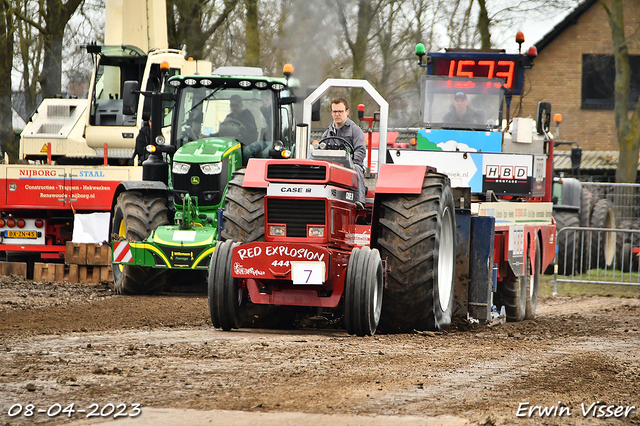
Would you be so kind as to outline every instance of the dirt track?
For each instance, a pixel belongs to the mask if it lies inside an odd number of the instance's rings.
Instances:
[[[302,329],[282,331],[245,329],[227,333],[210,328],[206,295],[166,295],[151,297],[114,296],[107,287],[57,283],[32,283],[0,276],[0,424],[62,423],[84,419],[87,414],[50,418],[45,414],[7,416],[13,404],[34,404],[37,409],[49,409],[55,404],[87,408],[92,404],[127,404],[125,413],[132,413],[131,403],[141,403],[142,415],[150,407],[234,410],[249,412],[412,416],[416,418],[436,417],[446,424],[449,415],[464,419],[470,424],[600,424],[606,421],[582,414],[582,408],[599,402],[608,406],[636,407],[618,419],[608,419],[607,424],[640,424],[640,298],[584,297],[559,297],[540,300],[537,320],[489,327],[461,322],[449,332],[375,336],[370,338],[349,337],[343,330]],[[532,419],[517,417],[518,408],[534,406],[557,407],[564,407],[563,417],[533,415]]]

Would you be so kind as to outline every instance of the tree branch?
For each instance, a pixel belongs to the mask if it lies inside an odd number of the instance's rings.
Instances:
[[[210,38],[215,31],[217,30],[220,25],[222,25],[230,14],[235,8],[237,6],[238,0],[229,0],[225,2],[225,6],[221,14],[219,15],[217,20],[210,26],[208,30],[203,31],[203,36],[204,35],[206,39]]]

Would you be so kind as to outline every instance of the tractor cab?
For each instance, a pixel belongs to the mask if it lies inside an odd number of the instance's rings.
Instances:
[[[282,151],[291,151],[294,120],[291,104],[293,99],[288,92],[285,79],[268,78],[261,76],[204,76],[178,77],[171,79],[170,85],[179,88],[176,101],[176,115],[172,131],[172,137],[178,150],[193,153],[203,151],[205,145],[211,149],[215,147],[229,149],[239,143],[238,149],[241,154],[242,164],[246,165],[250,158],[282,158]]]
[[[468,130],[489,130],[501,127],[504,94],[502,81],[495,79],[458,80],[447,77],[431,77],[422,79],[421,102],[421,115],[423,123],[426,127],[437,129]]]

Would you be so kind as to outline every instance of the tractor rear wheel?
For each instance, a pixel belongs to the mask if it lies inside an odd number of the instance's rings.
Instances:
[[[528,286],[527,291],[525,312],[524,319],[534,319],[536,311],[539,291],[540,275],[541,265],[542,259],[541,246],[540,242],[536,238],[536,252],[534,260],[532,265],[529,249],[527,252],[526,275]]]
[[[223,221],[221,231],[221,236],[222,240],[231,239],[244,243],[248,243],[256,241],[264,241],[264,197],[266,194],[266,190],[261,188],[245,188],[241,186],[247,169],[243,169],[235,171],[228,185],[228,189],[225,200],[225,208],[223,214]]]
[[[580,219],[578,213],[571,211],[554,211],[553,216],[556,222],[558,251],[556,260],[558,267],[558,275],[571,275],[575,272],[579,272],[583,269],[582,259],[581,261],[583,238],[586,245],[586,238],[580,231],[570,230],[560,232],[563,228],[572,227],[580,227]],[[584,263],[588,260],[584,258]]]
[[[451,323],[453,307],[456,253],[455,236],[455,221],[453,195],[448,177],[437,173],[427,173],[424,178],[421,193],[417,195],[385,195],[380,204],[378,220],[374,224],[377,234],[376,246],[379,250],[381,258],[387,259],[388,273],[380,324],[380,329],[386,332],[393,332],[417,330],[445,330]]]
[[[607,268],[612,267],[615,258],[616,246],[615,242],[616,236],[616,232],[602,232],[592,231],[592,235],[590,239],[585,238],[589,244],[590,250],[585,250],[585,256],[589,256],[591,252],[590,261],[591,259],[590,268]],[[616,229],[615,216],[612,203],[606,199],[600,199],[594,203],[590,224],[592,228]]]
[[[374,335],[380,319],[382,306],[383,289],[383,275],[381,258],[378,250],[367,247],[353,249],[349,260],[345,282],[345,300],[344,315],[347,332],[359,336]]]
[[[117,199],[112,220],[112,230],[120,237],[128,241],[144,241],[157,227],[169,224],[168,217],[168,211],[165,198],[158,195],[136,191],[128,191],[120,194]],[[115,292],[119,294],[158,294],[165,288],[167,270],[132,265],[118,264],[113,264],[113,272]]]
[[[208,301],[211,319],[214,327],[221,328],[226,331],[240,327],[246,304],[247,294],[246,290],[239,287],[239,279],[234,279],[232,275],[232,248],[240,244],[230,240],[218,243],[211,260],[208,281]]]
[[[580,227],[589,227],[593,204],[593,196],[589,190],[585,187],[581,188],[580,211],[579,213]]]

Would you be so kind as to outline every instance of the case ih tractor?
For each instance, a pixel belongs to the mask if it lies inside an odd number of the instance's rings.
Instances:
[[[443,329],[450,324],[453,310],[454,266],[456,257],[454,200],[448,177],[428,167],[419,165],[381,165],[374,191],[368,191],[366,209],[358,209],[353,201],[358,179],[350,160],[348,141],[334,137],[318,140],[307,154],[307,128],[299,127],[295,160],[249,160],[245,174],[237,174],[230,189],[221,227],[222,239],[212,257],[208,283],[209,305],[213,326],[228,330],[240,327],[256,306],[287,306],[310,307],[344,316],[347,332],[361,336],[374,334],[379,326],[388,331]],[[351,80],[327,81],[305,100],[305,109],[329,86],[364,87],[383,108],[382,119],[386,127],[387,104],[368,83]]]
[[[152,143],[147,148],[152,154],[143,164],[143,179],[139,181],[122,181],[115,192],[112,207],[111,235],[115,234],[113,245],[113,273],[116,292],[133,294],[161,292],[167,284],[205,284],[211,256],[218,240],[218,224],[219,212],[226,202],[241,203],[245,200],[227,200],[227,185],[235,186],[237,178],[231,179],[250,157],[286,156],[290,151],[294,127],[293,116],[293,97],[289,96],[288,79],[262,76],[262,70],[254,68],[222,68],[210,75],[181,76],[170,78],[167,86],[172,88],[171,92],[143,92],[153,100]],[[126,84],[124,102],[134,110],[138,83],[133,81]],[[168,114],[171,119],[170,141],[160,133],[160,124]],[[242,113],[234,119],[229,115],[236,107]]]
[[[318,140],[318,149],[309,148],[305,138],[300,138],[296,146],[296,159],[285,162],[272,160],[250,161],[243,182],[232,190],[242,199],[251,199],[245,210],[230,210],[223,212],[222,241],[212,257],[209,278],[209,306],[213,325],[228,330],[241,326],[246,321],[245,312],[256,305],[315,307],[322,313],[343,314],[348,333],[369,336],[379,328],[388,332],[447,328],[453,315],[476,318],[484,322],[495,318],[491,310],[502,311],[509,322],[535,317],[540,273],[554,260],[556,228],[552,215],[551,190],[553,143],[549,130],[550,104],[540,103],[537,119],[509,118],[510,97],[521,93],[525,70],[535,55],[509,55],[493,52],[472,53],[459,51],[429,55],[429,74],[422,79],[420,107],[423,128],[418,130],[415,149],[386,149],[386,102],[372,89],[367,91],[381,107],[377,175],[363,211],[356,208],[353,198],[357,178],[344,151],[331,149],[346,144],[342,141]],[[311,106],[329,86],[353,87],[350,80],[337,80],[323,84],[304,101],[304,123],[311,122]],[[477,110],[469,116],[455,107],[456,102]]]

